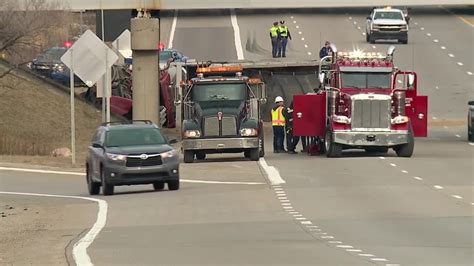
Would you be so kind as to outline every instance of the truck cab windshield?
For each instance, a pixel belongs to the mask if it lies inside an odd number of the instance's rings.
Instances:
[[[234,100],[244,100],[246,96],[246,83],[221,83],[217,84],[194,84],[192,94],[193,100],[197,102],[208,101]]]
[[[364,89],[368,88],[377,89],[391,89],[391,73],[385,73],[363,72],[344,72],[341,74],[342,84],[342,88],[351,88]]]
[[[376,12],[374,16],[374,20],[381,19],[402,20],[403,20],[403,16],[401,12],[390,11],[386,12],[380,11],[382,12]]]

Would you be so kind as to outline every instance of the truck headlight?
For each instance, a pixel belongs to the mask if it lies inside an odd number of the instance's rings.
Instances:
[[[372,28],[370,29],[377,31],[380,29],[380,25],[372,24]]]
[[[349,124],[351,123],[351,119],[346,116],[333,116],[333,122],[338,123],[345,124]]]
[[[244,128],[240,130],[240,135],[245,137],[256,136],[258,135],[258,131],[256,129],[252,128]]]
[[[164,152],[160,154],[162,159],[172,158],[176,156],[177,154],[176,150],[172,149],[174,150],[172,150],[165,152]]]
[[[408,31],[408,25],[404,24],[406,25],[401,25],[400,30],[403,31]]]
[[[184,133],[184,137],[187,138],[199,138],[201,136],[201,132],[198,130],[186,130]]]
[[[394,117],[396,118],[391,119],[391,123],[394,124],[403,124],[409,122],[409,118],[406,116],[399,116],[401,115]]]
[[[127,156],[125,155],[109,153],[106,153],[107,157],[111,160],[116,161],[125,161],[127,158]]]

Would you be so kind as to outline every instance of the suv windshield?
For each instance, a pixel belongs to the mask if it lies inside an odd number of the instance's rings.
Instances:
[[[59,62],[61,57],[66,51],[66,49],[64,48],[50,48],[52,49],[48,49],[44,54],[42,54],[39,58],[40,61],[49,62]]]
[[[361,89],[368,88],[391,89],[391,73],[382,73],[360,72],[344,72],[341,74],[342,82],[342,88],[354,88]]]
[[[246,83],[220,83],[218,84],[197,84],[193,86],[192,96],[194,100],[198,102],[201,101],[208,101],[231,100],[241,100],[245,99],[246,93]]]
[[[375,21],[377,19],[390,19],[399,20],[403,20],[403,16],[402,16],[401,12],[395,12],[391,11],[393,12],[376,12],[374,17]]]
[[[105,146],[108,147],[132,146],[141,145],[161,145],[167,143],[164,137],[157,128],[137,128],[132,127],[128,128],[112,129],[106,133]]]

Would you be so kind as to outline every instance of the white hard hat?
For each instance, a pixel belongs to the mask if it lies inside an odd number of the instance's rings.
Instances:
[[[284,101],[282,97],[281,96],[277,96],[275,99],[275,103],[282,102]]]

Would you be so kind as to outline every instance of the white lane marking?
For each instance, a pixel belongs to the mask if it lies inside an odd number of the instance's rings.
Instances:
[[[328,243],[333,244],[341,244],[344,242],[340,241],[328,241]]]
[[[473,73],[469,71],[467,71],[468,76],[469,75],[473,75]]]
[[[177,23],[178,11],[179,10],[175,10],[170,33],[168,45],[169,48],[173,48],[173,44],[175,32]]]
[[[452,54],[450,53],[449,53],[448,56],[452,58],[456,57]]]
[[[299,212],[293,211],[294,212],[289,212],[289,214],[299,214]]]
[[[240,36],[240,29],[237,20],[235,9],[231,9],[230,14],[231,12],[231,21],[234,31],[235,49],[236,47],[237,56],[238,60],[244,60],[244,55],[241,41]]]
[[[448,129],[450,127],[446,126],[443,126],[444,129]]]
[[[447,48],[445,46],[441,46],[441,49],[444,50]]]
[[[357,23],[358,22],[354,21],[353,24],[356,25]]]
[[[353,249],[354,247],[350,245],[337,245],[337,247],[342,248],[349,249]]]
[[[474,202],[471,202],[471,205],[474,205]]]
[[[294,214],[293,217],[301,217],[304,215],[300,214],[296,213],[298,214]]]
[[[307,228],[318,228],[318,226],[314,225],[307,225]]]
[[[387,259],[383,258],[371,258],[372,261],[385,261],[383,262],[388,261]]]
[[[367,254],[361,253],[363,254],[358,254],[359,256],[366,257],[372,257],[376,256],[372,254]]]
[[[289,203],[283,203],[280,205],[285,206],[290,206],[293,204]]]
[[[433,120],[437,120],[437,117],[433,116],[432,118]]]
[[[454,135],[458,138],[461,138],[461,135],[458,134]]]
[[[423,30],[426,28],[422,27],[419,29],[423,31]]]
[[[292,206],[284,206],[283,209],[288,209],[286,210],[290,209],[294,209],[293,208]]]
[[[361,30],[361,27],[360,26],[356,27],[360,30]]]
[[[362,32],[362,35],[365,36],[367,34],[364,32]]]
[[[413,178],[420,181],[424,179],[423,178],[416,176],[414,177]]]
[[[295,220],[301,221],[306,220],[308,219],[304,217],[296,217]]]
[[[299,25],[296,25],[295,28],[298,29],[300,28]]]
[[[287,197],[278,197],[278,199],[283,200],[287,200]]]
[[[275,191],[276,194],[280,194],[277,196],[286,196],[286,192],[284,191]]]
[[[436,189],[440,190],[444,188],[443,187],[439,185],[434,185],[433,187]]]
[[[106,225],[107,217],[108,204],[105,200],[87,197],[73,196],[60,195],[44,194],[33,193],[13,192],[4,192],[0,191],[0,194],[32,196],[44,197],[65,198],[78,199],[90,201],[97,202],[98,208],[97,218],[94,224],[90,230],[78,241],[74,244],[72,252],[73,258],[77,265],[93,265],[91,260],[87,252],[87,248],[92,244],[95,239]]]
[[[426,33],[427,36],[431,36],[431,33]]]
[[[301,35],[302,33],[303,32],[299,31],[298,34]]]
[[[294,20],[293,23],[296,24],[297,22],[298,21]]]
[[[461,66],[465,65],[461,62],[458,62],[456,63],[460,66]]]
[[[358,252],[358,253],[363,251],[359,249],[346,249],[346,251],[351,252]]]
[[[293,17],[295,16],[290,16],[291,19],[295,18]]]
[[[304,41],[305,39],[306,38],[302,37],[301,40]]]
[[[287,203],[291,201],[288,200],[280,200],[281,203]]]
[[[281,191],[284,190],[280,187],[274,187],[274,190],[277,191]]]
[[[352,20],[352,17],[349,17],[350,20]]]
[[[397,165],[393,163],[391,163],[389,164],[393,167],[396,167]]]
[[[413,24],[418,25],[418,23],[416,22]]]
[[[322,230],[318,228],[309,228],[309,231],[314,231],[321,232]]]
[[[58,171],[49,170],[31,169],[18,168],[8,167],[0,167],[0,171],[8,171],[25,172],[34,173],[47,174],[70,175],[81,176],[85,176],[85,173],[74,172]],[[215,184],[219,184],[240,185],[263,185],[266,183],[258,182],[246,182],[222,181],[200,180],[180,179],[180,182],[189,183]]]
[[[439,41],[440,40],[434,39],[433,42],[438,43]]]
[[[322,239],[334,239],[334,237],[332,236],[321,236]]]
[[[306,48],[308,48],[308,45],[306,44],[303,46]]]
[[[313,223],[310,221],[301,221],[300,223],[304,225],[310,225]]]
[[[309,55],[312,55],[312,53],[310,52],[306,53]]]
[[[265,172],[267,176],[267,177],[271,183],[272,184],[283,184],[287,182],[280,176],[279,170],[272,166],[269,166],[264,158],[260,158],[259,163]]]
[[[439,86],[435,86],[435,89],[439,89]]]
[[[387,159],[386,158],[382,156],[380,157],[378,158],[382,160],[383,160]]]
[[[469,145],[474,146],[474,143],[473,142],[469,142]]]
[[[408,171],[407,170],[403,170],[400,172],[407,174],[408,174]]]
[[[374,45],[371,46],[373,47],[371,48],[376,49],[376,46]]]
[[[452,197],[458,199],[462,199],[463,197],[459,195],[451,195]]]

